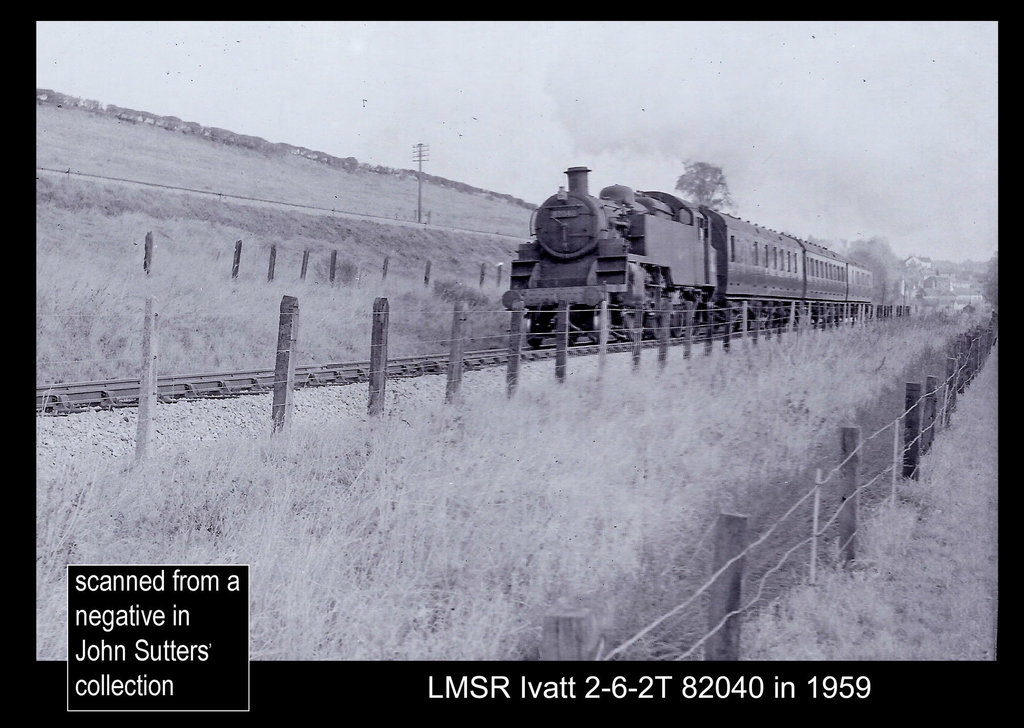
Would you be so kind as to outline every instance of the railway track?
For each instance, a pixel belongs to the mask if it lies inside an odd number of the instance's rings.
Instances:
[[[118,379],[114,380],[37,385],[37,414],[65,415],[96,409],[109,409],[138,406],[139,396],[139,379]],[[273,391],[274,369],[262,369],[217,373],[158,376],[158,399],[163,403],[202,398],[225,398]],[[366,361],[295,367],[295,388],[354,384],[368,381],[370,362]],[[402,378],[447,373],[448,355],[421,355],[388,360],[387,378]],[[508,354],[506,348],[466,352],[462,364],[467,371],[508,363]],[[555,357],[555,348],[523,349],[522,361],[533,361]],[[568,355],[577,356],[599,353],[597,344],[569,347]],[[631,351],[633,346],[631,342],[609,342],[607,350],[611,352]],[[657,341],[644,341],[644,347],[657,347]],[[673,345],[683,343],[681,339],[669,341]]]

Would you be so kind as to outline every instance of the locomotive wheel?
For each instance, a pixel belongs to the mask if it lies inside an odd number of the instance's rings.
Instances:
[[[685,317],[683,312],[674,309],[670,315],[669,333],[672,338],[678,338],[684,335],[684,327]]]
[[[623,332],[628,340],[633,340],[638,331],[643,335],[642,326],[643,314],[635,311],[623,311],[621,316]]]
[[[529,348],[536,349],[540,348],[543,342],[543,338],[539,336],[531,336],[526,339],[527,344],[531,347]]]

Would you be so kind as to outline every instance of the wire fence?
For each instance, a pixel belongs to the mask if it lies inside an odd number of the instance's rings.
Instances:
[[[606,652],[601,652],[601,642],[588,633],[594,623],[585,616],[552,616],[546,621],[544,640],[550,641],[560,620],[578,620],[576,632],[582,641],[594,646],[583,659],[609,660],[628,656],[629,649],[656,631],[708,593],[757,548],[762,545],[802,506],[813,499],[813,527],[808,535],[800,538],[768,565],[756,583],[753,596],[741,604],[732,604],[718,610],[721,614],[708,629],[677,654],[676,660],[692,659],[708,642],[730,628],[737,632],[724,642],[734,649],[723,659],[738,659],[738,618],[762,601],[768,578],[781,570],[793,555],[805,547],[811,546],[810,581],[814,583],[818,541],[847,513],[856,513],[855,506],[861,495],[891,473],[893,484],[901,467],[909,478],[916,479],[919,473],[919,448],[931,446],[930,432],[949,424],[948,414],[955,408],[955,393],[962,390],[977,376],[997,338],[997,319],[994,313],[988,327],[977,326],[947,343],[948,359],[954,362],[944,379],[916,397],[908,393],[918,391],[907,384],[908,397],[902,412],[863,440],[859,439],[859,429],[855,427],[858,441],[824,476],[819,468],[812,486],[798,498],[755,539],[738,547],[732,555],[716,564],[711,575],[685,599]],[[842,501],[822,523],[819,505],[822,488],[858,461],[868,444],[891,428],[894,432],[892,461],[862,483],[856,467],[847,476],[853,486],[843,493]],[[836,540],[836,548],[848,561],[854,558],[852,547],[857,534],[855,515],[854,520]],[[554,641],[554,648],[540,648],[545,659],[566,659],[566,654],[580,655],[580,644],[566,646]],[[695,558],[700,546],[716,526],[712,525],[701,537],[688,564]],[[914,413],[923,411],[927,422],[923,427]],[[895,505],[897,492],[894,485],[888,503]],[[739,586],[733,592],[734,602],[738,602]],[[901,445],[899,435],[901,422],[904,436]],[[934,407],[941,394],[941,406]]]
[[[890,474],[892,490],[887,500],[895,504],[899,477],[917,479],[920,468],[920,457],[930,446],[935,431],[948,424],[950,412],[955,410],[956,398],[980,371],[990,350],[997,340],[997,318],[994,314],[987,327],[976,326],[947,343],[947,372],[943,379],[929,377],[929,387],[907,382],[903,411],[862,440],[856,427],[856,443],[849,446],[844,433],[842,458],[823,473],[819,470],[811,487],[807,489],[753,541],[737,545],[733,553],[718,560],[709,576],[693,593],[604,654],[591,655],[606,660],[628,655],[628,650],[715,589],[726,576],[738,580],[734,573],[750,553],[765,543],[807,502],[814,502],[813,528],[764,567],[750,599],[738,604],[739,588],[732,590],[736,599],[722,607],[708,630],[679,652],[676,659],[689,659],[711,643],[738,644],[737,637],[721,635],[738,629],[738,618],[761,601],[769,578],[783,569],[795,553],[810,545],[812,553],[810,568],[813,582],[818,544],[836,524],[841,530],[834,544],[847,560],[853,559],[856,534],[856,505],[861,495]],[[298,324],[300,316],[297,297],[284,296],[281,303],[274,375],[261,389],[273,391],[272,419],[274,432],[285,430],[290,420],[295,380],[295,363],[299,349]],[[372,314],[370,358],[366,368],[370,385],[368,412],[373,416],[382,414],[388,367],[387,339],[390,313],[387,298],[377,298]],[[155,372],[156,349],[155,312],[152,299],[147,299],[142,360],[144,370],[137,396],[140,410],[137,446],[140,458],[146,451],[150,421],[158,394]],[[469,312],[463,300],[444,313],[451,315],[449,334],[429,341],[448,349],[446,402],[456,401],[465,364],[466,326]],[[891,429],[893,434],[891,460],[864,482],[860,482],[859,462],[867,446]],[[683,322],[673,333],[687,342],[701,331],[705,342],[725,341],[737,331],[715,331],[708,322]],[[673,332],[666,316],[651,318],[656,325],[643,325],[627,330],[627,337],[638,345],[648,333],[662,346]],[[819,510],[823,487],[840,477],[847,485],[840,504],[823,517]],[[557,318],[556,376],[568,352],[568,307],[564,305]],[[524,333],[518,342],[508,335],[508,358],[510,377]],[[695,560],[704,541],[714,529],[710,526],[698,542],[690,561]],[[750,340],[758,329],[756,324],[740,332]],[[512,320],[523,315],[521,305],[514,310]],[[79,359],[64,362],[82,364],[95,360]],[[475,314],[498,312],[484,309]],[[510,379],[509,394],[515,392]]]

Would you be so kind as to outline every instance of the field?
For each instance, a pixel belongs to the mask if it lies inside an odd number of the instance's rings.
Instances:
[[[37,381],[50,383],[136,376],[144,297],[155,296],[161,317],[160,370],[164,374],[272,367],[277,313],[282,295],[297,295],[304,318],[299,365],[368,358],[370,313],[375,296],[388,296],[394,313],[391,346],[395,356],[443,351],[454,299],[463,298],[473,311],[470,334],[482,349],[508,326],[497,314],[502,287],[498,284],[495,265],[502,262],[505,288],[515,243],[508,238],[423,227],[400,227],[305,210],[268,206],[80,178],[40,174],[37,180],[36,267]],[[315,205],[339,205],[324,196],[329,188],[343,193],[346,209],[396,210],[405,205],[406,183],[381,175],[334,170],[301,158],[268,159],[248,150],[228,148],[158,129],[127,125],[83,112],[37,107],[37,163],[109,175]],[[431,187],[424,193],[455,223],[467,228],[488,229],[483,221],[519,220],[518,225],[500,223],[500,228],[523,231],[530,211],[476,195]],[[152,230],[155,247],[151,276],[143,274],[143,239]],[[230,278],[235,240],[244,241],[238,279]],[[270,245],[277,246],[275,281],[266,283]],[[306,281],[299,281],[302,253],[311,251]],[[338,251],[335,286],[330,286],[330,251]],[[431,262],[431,285],[423,286],[426,261]],[[487,264],[485,286],[478,285],[481,262]],[[389,256],[388,277],[382,281],[382,262]]]
[[[38,105],[36,112],[36,165],[42,167],[229,194],[416,221],[417,180],[358,171],[346,172],[293,155],[269,157],[252,150],[226,146],[142,124],[134,124],[78,110]],[[529,210],[504,201],[425,184],[423,194],[423,210],[430,213],[431,224],[527,238]]]
[[[859,423],[867,432],[900,413],[902,379],[938,365],[944,352],[935,347],[961,326],[959,322],[901,320],[870,328],[808,333],[687,362],[675,354],[661,373],[650,359],[634,375],[621,356],[602,381],[593,378],[592,363],[574,359],[568,383],[558,386],[549,374],[526,382],[514,400],[502,398],[499,380],[455,406],[400,404],[381,421],[301,424],[285,439],[241,437],[198,446],[135,468],[79,457],[38,482],[39,657],[63,657],[65,563],[250,563],[253,576],[252,659],[486,660],[536,658],[542,617],[561,598],[602,605],[609,617],[609,644],[615,644],[686,597],[709,574],[706,534],[717,512],[748,513],[751,532],[760,533],[806,490],[814,468],[836,464],[838,426]],[[671,659],[707,627],[699,607],[628,651],[627,659]],[[802,512],[748,567],[752,580],[804,529],[809,514]],[[766,599],[805,577],[806,555],[769,582]]]
[[[608,646],[617,645],[681,602],[710,575],[709,529],[720,511],[746,514],[750,533],[763,533],[809,488],[817,468],[829,469],[838,462],[838,429],[851,424],[873,433],[902,412],[904,382],[945,373],[945,342],[971,322],[933,316],[787,335],[684,360],[676,347],[662,371],[649,353],[635,373],[627,356],[613,356],[600,379],[593,360],[571,359],[568,382],[556,384],[550,363],[528,366],[516,398],[504,397],[502,371],[468,373],[462,402],[442,406],[443,379],[418,380],[427,397],[389,394],[387,416],[311,421],[298,416],[285,438],[239,431],[169,451],[135,466],[97,450],[43,464],[37,446],[36,535],[37,658],[65,659],[67,563],[246,563],[251,565],[251,655],[253,660],[536,660],[543,617],[558,603],[592,605],[601,612]],[[273,366],[280,297],[297,295],[301,311],[298,365],[368,358],[370,311],[377,295],[390,298],[390,356],[444,351],[456,298],[469,304],[470,348],[500,345],[508,320],[494,279],[478,285],[479,265],[511,260],[513,242],[493,235],[391,226],[317,212],[41,173],[37,179],[37,381],[42,383],[137,375],[144,298],[155,296],[159,313],[159,370],[167,374]],[[37,106],[38,165],[360,212],[388,209],[406,218],[415,184],[332,170],[298,158],[277,159],[86,114]],[[810,514],[803,507],[747,562],[746,590],[765,578],[762,612],[745,648],[762,659],[824,659],[858,653],[807,637],[786,595],[807,578],[805,550],[770,575],[769,568],[808,530]],[[435,189],[433,222],[512,234],[524,233],[528,211],[482,196]],[[630,660],[678,659],[707,629],[701,601],[619,655]],[[884,468],[892,450],[883,436],[865,447],[864,473]],[[150,230],[157,245],[152,276],[142,273],[142,241]],[[936,649],[928,659],[960,659],[981,653],[972,645]],[[229,276],[235,240],[244,240],[238,280]],[[330,286],[327,270],[329,251],[339,250],[338,280]],[[867,510],[889,495],[885,486],[863,494]],[[277,245],[277,276],[266,282],[269,246]],[[834,532],[820,554],[823,567],[835,561]],[[298,281],[301,254],[311,250],[309,276]],[[910,658],[919,653],[899,647],[884,659]],[[901,493],[922,500],[919,488],[902,482]],[[432,261],[432,285],[422,285],[425,261]],[[835,507],[839,494],[826,492],[825,507]],[[383,257],[390,256],[389,277],[380,276]],[[798,640],[806,651],[779,649]]]

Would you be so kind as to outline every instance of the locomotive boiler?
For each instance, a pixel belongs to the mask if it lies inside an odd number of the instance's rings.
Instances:
[[[680,336],[685,320],[709,333],[731,321],[724,313],[747,300],[753,316],[771,318],[786,305],[800,302],[800,314],[818,319],[866,309],[871,290],[871,272],[825,248],[692,203],[665,192],[637,191],[622,185],[605,186],[596,197],[590,194],[587,167],[572,167],[567,170],[568,189],[562,187],[536,210],[531,223],[532,241],[521,245],[511,266],[510,287],[501,300],[507,309],[521,301],[528,342],[535,347],[554,332],[557,309],[562,302],[568,303],[570,338],[596,337],[601,301],[605,299],[613,337],[629,338],[639,331],[654,332],[654,316],[667,315],[671,335]]]

